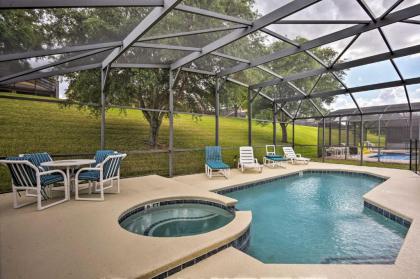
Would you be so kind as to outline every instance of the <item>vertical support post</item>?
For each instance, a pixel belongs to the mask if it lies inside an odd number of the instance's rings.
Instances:
[[[409,117],[409,138],[412,139],[413,137],[413,124],[412,113],[410,110]]]
[[[174,135],[174,106],[173,97],[174,91],[173,93],[174,78],[173,71],[169,69],[169,137],[168,158],[168,169],[169,167],[168,172],[169,177],[173,177],[173,155]]]
[[[379,163],[380,161],[380,153],[381,137],[381,117],[379,117],[378,122],[378,144],[377,157]]]
[[[341,146],[341,116],[339,117],[338,128],[338,146]]]
[[[107,68],[101,69],[101,118],[100,137],[100,147],[101,149],[105,149],[105,128],[106,114],[105,93],[105,89],[107,77],[109,69],[109,67],[105,67]]]
[[[295,149],[295,121],[293,118],[292,123],[292,148]]]
[[[248,89],[248,145],[251,146],[252,146],[252,102],[251,89]]]
[[[325,162],[325,154],[324,150],[325,146],[325,119],[323,116],[322,121],[322,127],[323,125],[322,132],[322,162]]]
[[[345,156],[345,160],[347,160],[347,158],[349,151],[349,143],[350,135],[349,136],[350,129],[350,125],[349,127],[350,122],[348,120],[346,123],[346,147]]]
[[[275,102],[273,102],[273,145],[277,146],[277,106]]]
[[[330,117],[329,126],[328,124],[329,128],[328,143],[329,146],[332,146],[332,120]]]
[[[357,133],[356,122],[354,122],[353,125],[353,143],[356,148],[357,148]]]
[[[363,165],[363,157],[364,141],[364,134],[363,115],[361,115],[360,118],[360,165]]]
[[[216,81],[215,96],[215,145],[218,146],[219,144],[219,111],[220,109],[219,96],[221,84],[219,77]]]

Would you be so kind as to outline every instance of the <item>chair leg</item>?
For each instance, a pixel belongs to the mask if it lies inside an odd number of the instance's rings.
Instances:
[[[19,208],[18,202],[17,198],[18,200],[18,193],[15,187],[13,186],[12,185],[13,193],[13,207],[15,208]]]
[[[104,200],[104,184],[101,180],[100,185],[100,199],[103,200]]]
[[[117,182],[117,193],[120,193],[120,178],[118,175]]]

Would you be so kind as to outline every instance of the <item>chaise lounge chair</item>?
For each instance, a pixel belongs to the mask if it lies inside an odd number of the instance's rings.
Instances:
[[[263,163],[265,166],[273,168],[279,166],[284,168],[283,163],[288,161],[287,159],[280,155],[278,155],[276,154],[275,145],[266,145],[266,154],[263,159]]]
[[[19,157],[9,157],[4,160],[0,160],[0,162],[8,167],[12,178],[13,204],[14,208],[18,208],[37,202],[37,210],[42,210],[69,200],[69,189],[67,183],[67,178],[64,172],[56,169],[55,170],[41,171],[35,164],[34,158],[28,155],[24,155]],[[48,186],[52,186],[59,182],[64,183],[65,194],[63,199],[46,205],[42,205],[42,200],[46,200],[49,198],[45,190]],[[23,190],[26,197],[35,197],[37,201],[21,204],[18,203],[18,197]]]
[[[230,167],[222,161],[221,148],[220,146],[206,146],[205,149],[205,169],[206,175],[210,178],[212,178],[216,174],[213,172],[218,171],[216,172],[218,176],[222,176],[226,178],[230,175]]]
[[[104,190],[114,187],[114,181],[118,182],[117,183],[117,188],[116,193],[120,193],[120,167],[121,161],[128,155],[124,154],[116,153],[110,151],[105,157],[105,159],[95,157],[97,161],[103,159],[100,163],[93,167],[82,168],[78,170],[75,176],[75,199],[79,200],[104,201]],[[89,182],[88,190],[89,188],[89,195],[91,192],[90,182],[93,182],[94,186],[94,191],[100,193],[100,198],[86,198],[88,197],[81,198],[79,195],[79,190],[84,189],[79,183],[81,181],[85,181]],[[105,186],[106,183],[109,183],[109,186]]]
[[[294,164],[297,162],[302,162],[306,164],[308,164],[310,160],[309,158],[302,157],[301,154],[296,154],[292,147],[283,147],[283,151],[286,158],[290,160],[291,160],[292,164]]]
[[[238,168],[241,168],[242,173],[246,169],[255,168],[259,170],[260,174],[262,172],[263,166],[259,164],[257,159],[255,158],[254,157],[253,148],[250,146],[243,146],[245,147],[240,147],[240,156],[238,164]]]

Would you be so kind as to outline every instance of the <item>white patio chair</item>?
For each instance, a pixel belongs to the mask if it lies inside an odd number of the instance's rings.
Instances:
[[[128,155],[124,154],[117,154],[113,155],[108,155],[102,162],[98,164],[94,167],[90,167],[82,168],[78,170],[75,176],[75,200],[100,201],[104,201],[104,190],[114,187],[114,181],[118,182],[117,183],[117,188],[116,193],[120,193],[120,167],[121,161]],[[94,191],[100,193],[100,198],[85,198],[87,197],[81,198],[79,195],[79,190],[87,188],[79,184],[80,180],[81,181],[93,182]],[[89,188],[89,194],[91,194],[91,187],[89,182],[88,190]],[[105,186],[106,183],[109,183],[109,186]]]
[[[290,160],[291,160],[292,164],[294,164],[297,162],[302,162],[306,164],[308,164],[310,160],[309,158],[302,157],[301,154],[296,154],[292,147],[283,147],[283,151],[286,158]]]
[[[67,183],[67,179],[66,175],[63,171],[55,169],[55,170],[42,171],[31,162],[29,161],[30,157],[25,156],[19,157],[10,157],[0,161],[0,162],[8,167],[12,178],[13,204],[14,208],[18,208],[37,202],[37,210],[42,210],[69,200],[69,189]],[[65,195],[64,193],[64,199],[42,206],[42,200],[46,200],[49,198],[44,188],[59,182],[64,183]],[[20,196],[20,192],[25,192],[25,197],[35,197],[36,201],[19,204],[18,201],[18,196]]]
[[[240,156],[238,164],[238,168],[240,168],[243,173],[245,169],[249,169],[253,168],[258,169],[261,174],[263,167],[260,163],[259,165],[257,158],[254,158],[253,148],[250,146],[243,146],[245,147],[240,147]]]

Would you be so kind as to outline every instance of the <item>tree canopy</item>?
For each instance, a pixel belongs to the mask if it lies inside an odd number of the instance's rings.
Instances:
[[[120,7],[122,8],[82,8],[19,10],[0,12],[0,49],[0,53],[4,53],[79,45],[94,43],[120,41],[149,14],[151,8]],[[106,104],[110,104],[153,109],[142,111],[150,126],[150,138],[149,143],[153,148],[158,146],[159,128],[166,113],[152,110],[168,110],[168,98],[169,74],[167,69],[138,69],[114,68],[110,71],[106,91]],[[203,113],[214,113],[214,94],[216,81],[214,77],[181,71],[175,87],[175,111],[181,111]],[[230,27],[233,23],[199,15],[173,10],[148,31],[142,38],[218,27]],[[289,44],[258,31],[218,50],[223,53],[244,59],[252,59],[289,46]],[[90,70],[66,75],[70,85],[67,92],[68,99],[83,104],[100,104],[100,70]],[[191,51],[131,47],[118,58],[116,63],[168,64],[188,54]],[[251,20],[257,18],[257,13],[253,8],[254,0],[220,1],[185,0],[184,4]],[[320,67],[319,63],[304,53],[301,53],[268,63],[265,67],[283,76]],[[247,89],[226,81],[221,92],[221,109],[227,110],[227,114],[236,116],[247,107]],[[231,31],[219,31],[210,33],[145,41],[149,43],[201,47],[221,37]],[[295,86],[305,93],[335,89],[340,86],[334,77],[326,75],[293,82]],[[185,66],[195,69],[216,72],[225,67],[234,66],[240,62],[209,54]],[[255,68],[233,74],[232,78],[248,84],[254,84],[274,77],[258,68]],[[29,60],[17,60],[12,63],[8,62],[7,67],[29,68],[36,64],[62,59],[76,54],[70,53]],[[263,89],[264,93],[273,98],[292,96],[301,93],[290,85],[282,84]],[[292,114],[313,114],[315,108],[309,101],[294,102],[280,105]],[[254,118],[272,118],[272,103],[262,98],[256,98],[254,102]],[[331,62],[337,53],[330,48],[318,48],[312,51],[323,61]],[[107,52],[84,58],[83,64],[102,62]],[[322,109],[321,102],[328,103],[334,101],[332,97],[313,101]],[[94,113],[98,113],[98,106],[87,106]],[[299,43],[305,42],[305,38],[296,38]],[[0,63],[0,72],[5,64]],[[283,121],[285,116],[281,115]]]

